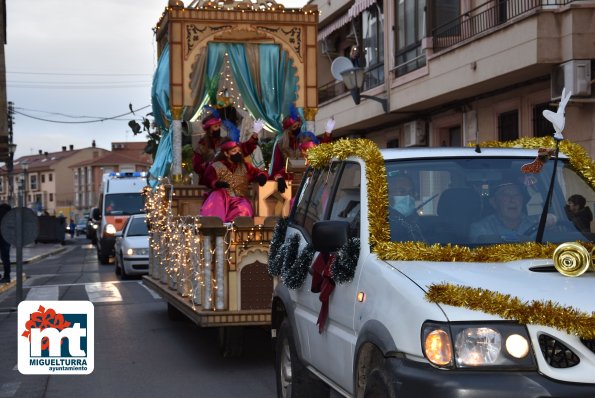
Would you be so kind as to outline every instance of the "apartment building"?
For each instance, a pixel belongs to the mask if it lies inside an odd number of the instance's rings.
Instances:
[[[123,172],[148,171],[152,163],[152,155],[143,152],[147,142],[113,142],[111,151],[107,151],[100,156],[77,163],[70,166],[74,178],[73,193],[73,206],[77,214],[81,214],[88,213],[92,207],[96,206],[103,174],[111,172]]]
[[[463,146],[477,141],[502,140],[549,135],[553,133],[552,125],[541,115],[544,109],[556,110],[563,86],[572,91],[573,95],[566,109],[565,137],[583,145],[591,154],[595,154],[593,99],[591,81],[595,46],[595,2],[575,0],[504,0],[490,1],[458,0],[354,0],[314,0],[321,13],[318,35],[318,57],[319,109],[315,120],[320,124],[333,115],[336,120],[335,136],[368,137],[384,147],[429,146]],[[362,90],[347,91],[341,78],[355,72],[345,72],[352,64],[363,69]]]
[[[19,191],[23,192],[24,205],[39,213],[47,212],[52,215],[62,214],[67,217],[73,215],[74,211],[72,172],[70,166],[84,160],[96,158],[109,151],[95,147],[94,142],[91,147],[80,149],[74,149],[73,145],[63,146],[61,151],[48,153],[41,150],[35,155],[24,156],[14,160],[14,168],[9,177],[6,166],[0,167],[0,202],[7,202],[17,205]],[[9,179],[12,179],[12,188]]]

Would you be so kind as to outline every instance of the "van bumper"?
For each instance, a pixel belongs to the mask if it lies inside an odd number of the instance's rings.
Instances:
[[[399,358],[387,358],[386,363],[387,369],[390,373],[393,386],[399,397],[426,397],[459,398],[467,397],[482,398],[498,398],[510,396],[517,398],[562,397],[569,397],[580,398],[595,397],[595,384],[587,384],[560,382],[545,377],[534,371],[488,371],[466,370],[445,370],[437,369],[429,365]]]

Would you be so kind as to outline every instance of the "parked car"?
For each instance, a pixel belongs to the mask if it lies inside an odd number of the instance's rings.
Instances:
[[[593,233],[578,228],[567,209],[567,198],[579,194],[591,209],[595,202],[595,170],[582,147],[565,141],[558,159],[547,161],[540,148],[555,147],[553,139],[521,139],[507,147],[453,148],[378,149],[370,140],[346,140],[312,149],[308,156],[311,166],[304,176],[289,218],[280,220],[272,237],[268,268],[277,281],[272,300],[272,333],[276,348],[277,397],[328,396],[331,388],[346,397],[554,397],[595,397],[595,343],[593,285],[595,275],[591,255]],[[515,227],[501,224],[514,217],[521,222]]]
[[[85,234],[86,234],[87,226],[87,222],[83,219],[78,222],[75,227],[75,235],[78,236]]]
[[[130,216],[122,231],[121,236],[117,236],[115,246],[115,273],[125,279],[133,275],[142,275],[148,273],[149,265],[149,237],[145,214],[138,214]]]
[[[86,235],[87,239],[91,240],[92,244],[95,245],[97,241],[97,231],[99,224],[99,220],[95,220],[92,215],[93,211],[92,210],[86,222]]]

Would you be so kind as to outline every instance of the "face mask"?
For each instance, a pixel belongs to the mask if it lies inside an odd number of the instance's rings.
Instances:
[[[243,157],[241,153],[237,153],[232,155],[231,154],[230,158],[233,162],[237,163],[241,163],[243,159]]]
[[[415,209],[415,199],[411,196],[393,196],[393,203],[392,207],[401,214],[405,217],[407,217],[413,213]]]

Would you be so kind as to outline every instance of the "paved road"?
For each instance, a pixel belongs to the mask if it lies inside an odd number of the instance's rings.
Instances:
[[[141,280],[121,281],[116,278],[112,265],[98,265],[95,249],[82,238],[67,242],[61,253],[25,264],[24,270],[28,277],[24,285],[24,297],[29,300],[91,300],[95,309],[95,370],[91,375],[79,376],[21,375],[17,369],[17,314],[7,309],[14,306],[15,294],[14,287],[0,295],[0,376],[0,398],[25,397],[29,398],[74,396],[97,397],[173,397],[177,396],[220,397],[275,397],[275,383],[270,340],[267,331],[261,328],[246,330],[247,345],[242,358],[225,359],[220,356],[217,345],[216,330],[199,328],[189,322],[168,320],[165,302],[142,284]]]

